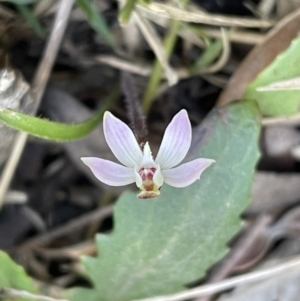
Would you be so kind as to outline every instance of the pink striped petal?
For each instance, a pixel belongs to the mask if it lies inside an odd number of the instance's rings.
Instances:
[[[110,148],[115,156],[120,162],[126,166],[134,168],[136,166],[140,165],[143,157],[142,151],[138,144],[134,135],[130,128],[126,124],[109,112],[107,111],[104,115],[104,134],[107,142]]]
[[[171,186],[177,187],[182,188],[180,187],[185,187],[193,183],[198,179],[200,179],[200,177],[203,171],[213,163],[215,162],[215,160],[209,159],[200,158],[181,165],[177,167],[171,169],[163,170],[162,173],[164,177],[164,181]]]
[[[188,115],[186,110],[182,110],[176,115],[175,115],[171,122],[168,126],[166,130],[159,150],[155,161],[160,165],[162,170],[171,168],[177,165],[183,160],[187,153],[190,147],[191,141],[191,126]]]
[[[130,184],[136,182],[135,174],[133,169],[121,165],[108,160],[92,157],[85,157],[80,159],[86,164],[91,170],[97,179],[102,182],[108,185],[113,186],[122,186]]]

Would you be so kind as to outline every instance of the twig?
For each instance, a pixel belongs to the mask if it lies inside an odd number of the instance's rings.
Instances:
[[[190,299],[202,296],[221,292],[228,289],[231,289],[239,285],[243,285],[265,280],[279,275],[285,272],[289,272],[290,273],[295,272],[299,273],[300,259],[299,255],[293,259],[286,262],[275,267],[270,268],[250,273],[224,280],[214,284],[205,285],[187,290],[183,292],[175,294],[151,298],[141,299],[137,301],[178,301]]]
[[[29,293],[30,292],[15,289],[7,288],[2,288],[4,289],[0,289],[0,298],[1,300],[23,298],[23,299],[27,299],[39,301],[67,301],[69,300],[63,299],[56,299],[51,297],[40,295]]]
[[[54,25],[41,62],[35,74],[32,85],[32,91],[33,103],[31,104],[32,113],[36,113],[38,108],[53,66],[64,33],[67,25],[69,16],[73,6],[74,0],[61,0],[58,9],[54,23]],[[2,206],[4,197],[9,187],[16,168],[26,143],[28,135],[23,132],[17,134],[12,147],[12,152],[4,168],[0,182],[0,209]]]
[[[98,220],[96,221],[102,220],[107,217],[111,215],[113,211],[113,206],[111,205],[94,211],[77,218],[58,228],[50,231],[44,234],[34,238],[17,247],[18,248],[26,248],[34,246],[40,246],[45,245],[49,243],[55,239],[81,229],[92,222]]]

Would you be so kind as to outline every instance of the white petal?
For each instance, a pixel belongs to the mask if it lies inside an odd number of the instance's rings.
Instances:
[[[141,163],[139,167],[147,168],[156,167],[156,164],[153,159],[151,150],[148,142],[146,142],[143,149],[143,158]]]
[[[165,170],[162,171],[164,178],[165,183],[175,187],[185,187],[193,183],[198,179],[200,179],[200,177],[203,171],[213,163],[215,162],[215,160],[209,159],[200,158],[195,160],[194,160],[171,169]]]
[[[106,184],[113,186],[122,186],[130,184],[136,182],[134,170],[131,168],[126,167],[108,160],[92,157],[85,157],[80,159],[86,164],[91,170],[97,179]]]
[[[164,178],[161,171],[160,166],[161,165],[157,164],[157,168],[154,174],[153,179],[154,184],[158,186],[159,187],[163,186]]]
[[[107,111],[104,115],[104,134],[107,142],[112,151],[118,160],[123,164],[129,167],[133,167],[139,165],[142,159],[143,155],[134,135],[130,128],[123,122]]]
[[[141,187],[143,182],[141,177],[139,173],[135,170],[134,172],[135,174],[135,181],[138,188],[140,188]]]
[[[171,168],[177,165],[183,160],[187,153],[190,147],[191,141],[191,125],[186,110],[182,110],[176,115],[175,115],[171,122],[168,126],[166,130],[159,150],[155,161],[160,164],[162,170]]]

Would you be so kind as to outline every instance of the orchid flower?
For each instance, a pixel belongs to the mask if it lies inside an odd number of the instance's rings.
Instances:
[[[113,186],[124,186],[135,182],[142,191],[138,194],[138,198],[145,199],[157,197],[160,193],[160,188],[164,182],[171,186],[178,187],[185,187],[195,182],[200,176],[205,169],[216,161],[210,159],[200,158],[177,166],[185,157],[190,147],[192,132],[191,125],[186,110],[181,110],[172,120],[165,131],[164,136],[155,160],[153,158],[151,150],[148,142],[145,143],[142,150],[137,141],[131,129],[123,122],[107,111],[104,113],[104,132],[105,138],[110,148],[115,156],[123,165],[118,164],[111,161],[93,157],[83,157],[81,159],[91,170],[97,179],[106,184]]]

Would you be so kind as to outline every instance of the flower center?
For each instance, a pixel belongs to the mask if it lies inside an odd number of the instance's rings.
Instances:
[[[149,180],[149,181],[153,181],[153,177],[156,170],[157,169],[153,167],[151,168],[141,168],[139,172],[139,173],[141,177],[143,182]]]
[[[141,191],[139,195],[138,194],[138,198],[143,199],[153,198],[158,196],[160,194],[159,189],[159,188],[153,181],[153,177],[155,173],[156,169],[157,168],[152,167],[150,168],[141,168],[138,172],[142,179],[142,186],[140,187]]]

